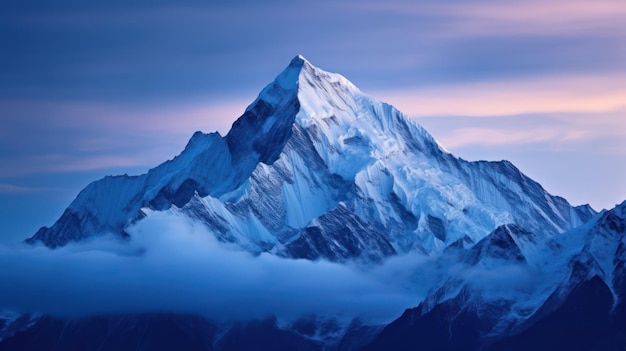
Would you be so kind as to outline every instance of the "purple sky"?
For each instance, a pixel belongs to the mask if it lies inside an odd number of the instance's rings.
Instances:
[[[626,8],[622,0],[572,1],[505,0],[495,1],[263,1],[49,1],[9,0],[0,2],[0,221],[0,242],[13,242],[31,235],[39,226],[51,224],[85,185],[108,174],[140,173],[179,153],[195,130],[224,132],[256,96],[299,52],[322,69],[341,73],[367,93],[392,104],[424,126],[451,152],[466,159],[510,160],[552,193],[563,196],[574,204],[589,203],[597,209],[612,207],[626,198],[626,62]]]

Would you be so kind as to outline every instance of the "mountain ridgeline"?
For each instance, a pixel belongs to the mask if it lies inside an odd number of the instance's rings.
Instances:
[[[298,56],[258,97],[235,123],[227,135],[195,133],[181,154],[140,176],[107,177],[91,184],[83,190],[53,226],[41,229],[27,241],[33,243],[39,241],[52,248],[85,238],[111,233],[126,237],[128,228],[154,211],[176,210],[193,220],[200,221],[222,241],[235,243],[246,250],[257,252],[268,251],[284,256],[343,261],[356,259],[379,260],[391,255],[416,251],[426,253],[439,252],[459,239],[477,242],[501,224],[515,224],[541,236],[552,236],[587,222],[596,213],[589,207],[572,207],[564,199],[550,195],[537,183],[525,176],[509,162],[467,162],[444,151],[425,130],[393,107],[365,95],[342,76],[325,72]]]
[[[133,228],[147,218],[162,213],[203,227],[220,242],[251,253],[375,268],[393,257],[421,257],[424,261],[405,284],[428,286],[425,296],[416,296],[414,304],[389,325],[366,325],[357,320],[339,327],[321,316],[307,317],[286,324],[271,318],[230,324],[226,329],[196,316],[152,314],[101,316],[72,319],[23,315],[0,323],[0,350],[34,350],[51,344],[58,349],[164,349],[177,345],[196,350],[253,350],[261,348],[280,350],[554,350],[623,350],[626,342],[626,237],[626,202],[609,211],[597,213],[587,205],[575,207],[562,198],[549,193],[509,162],[467,161],[448,153],[427,131],[392,106],[364,94],[343,76],[323,71],[298,55],[236,120],[226,136],[196,132],[180,155],[139,176],[109,176],[88,185],[51,227],[43,227],[26,241],[54,249],[89,238],[111,235],[132,239]]]

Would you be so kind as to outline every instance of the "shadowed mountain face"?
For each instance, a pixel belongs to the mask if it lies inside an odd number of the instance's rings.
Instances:
[[[130,238],[152,216],[199,226],[229,248],[281,258],[328,262],[372,272],[397,258],[421,259],[420,265],[407,265],[393,271],[406,279],[401,285],[414,293],[415,301],[397,320],[383,326],[335,320],[326,316],[305,316],[296,320],[267,319],[217,324],[198,316],[144,313],[66,319],[25,315],[0,318],[0,350],[109,350],[164,349],[211,350],[460,350],[582,349],[615,350],[625,346],[626,307],[622,301],[626,295],[626,203],[598,215],[590,206],[573,207],[564,199],[551,195],[509,162],[467,162],[446,152],[425,130],[391,106],[367,96],[341,75],[325,72],[299,56],[265,88],[232,127],[227,135],[195,133],[181,154],[139,176],[106,177],[85,187],[53,226],[42,228],[26,242],[43,244],[51,249],[109,234]]]
[[[626,260],[625,243],[626,201],[617,207],[598,216],[584,227],[567,232],[547,242],[544,253],[555,249],[559,253],[572,250],[569,256],[565,257],[566,271],[548,291],[546,295],[530,314],[509,325],[507,329],[502,327],[503,320],[508,320],[515,310],[515,301],[508,299],[506,294],[491,296],[475,286],[468,285],[466,281],[448,281],[433,293],[431,297],[414,309],[409,309],[399,318],[384,328],[364,350],[412,350],[419,348],[434,350],[478,349],[485,350],[623,350],[626,346],[626,289],[624,267]],[[461,255],[473,265],[478,265],[495,260],[501,264],[516,262],[521,265],[527,265],[521,250],[514,243],[529,237],[530,233],[506,226],[499,228],[473,247]],[[558,261],[564,257],[546,257],[550,264],[563,268]],[[443,296],[447,290],[458,291],[447,298]],[[450,287],[455,285],[463,287],[455,290]],[[550,270],[549,266],[544,266],[544,270]],[[489,254],[495,251],[498,255]]]
[[[276,327],[276,321],[271,319],[246,323],[239,323],[227,329],[223,335],[220,327],[202,318],[190,316],[155,314],[151,315],[116,316],[96,317],[68,320],[46,317],[42,318],[31,328],[8,339],[0,345],[0,350],[57,350],[62,351],[115,350],[187,350],[202,351],[221,350],[225,351],[270,349],[275,350],[321,350],[321,345],[305,338],[294,332],[282,330]]]
[[[498,226],[512,223],[541,237],[548,237],[586,222],[594,213],[589,207],[573,208],[562,198],[552,196],[508,162],[466,162],[444,151],[426,131],[391,106],[365,95],[342,76],[322,71],[298,55],[274,81],[267,86],[234,124],[227,135],[195,133],[181,155],[139,176],[107,177],[91,184],[83,190],[54,225],[39,230],[28,242],[41,242],[52,248],[111,232],[125,237],[135,224],[156,211],[176,213],[205,226],[219,239],[255,253],[268,251],[281,256],[338,261],[356,260],[377,262],[388,256],[411,252],[436,253],[462,237],[478,242]]]
[[[578,350],[622,350],[626,345],[626,327],[623,310],[614,314],[610,312],[614,301],[609,289],[600,277],[595,277],[576,287],[558,307],[519,334],[510,336],[490,336],[486,335],[501,311],[502,306],[494,305],[482,306],[488,311],[481,311],[467,306],[460,298],[446,301],[425,314],[421,313],[420,308],[406,311],[400,318],[389,325],[364,350],[414,350],[418,348],[426,350],[475,350],[479,349],[496,351],[515,350],[553,350],[557,349]]]

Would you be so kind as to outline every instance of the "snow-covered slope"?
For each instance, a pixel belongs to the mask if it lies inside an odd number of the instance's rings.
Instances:
[[[418,307],[408,310],[399,318],[385,327],[365,326],[356,321],[342,327],[334,321],[308,315],[287,325],[279,324],[276,319],[217,325],[199,317],[178,315],[148,315],[102,316],[74,319],[21,316],[14,314],[0,315],[0,321],[5,320],[5,328],[0,324],[0,350],[37,350],[50,345],[69,350],[98,350],[105,349],[134,350],[140,345],[152,349],[168,349],[184,346],[189,349],[208,350],[256,350],[260,348],[323,350],[493,350],[622,350],[626,345],[623,336],[626,319],[626,249],[626,201],[612,210],[601,213],[581,227],[550,237],[542,238],[515,225],[501,225],[477,243],[461,239],[419,268],[423,275],[434,275],[443,272],[442,279],[436,279],[432,293]]]
[[[509,162],[467,162],[445,151],[427,131],[393,107],[368,96],[343,77],[317,68],[298,55],[243,113],[226,136],[196,132],[181,155],[154,168],[144,175],[107,177],[89,184],[75,199],[57,222],[26,240],[53,248],[94,236],[110,234],[128,237],[146,217],[180,220],[202,225],[221,241],[253,253],[262,252],[287,257],[363,263],[366,271],[391,256],[404,255],[421,263],[406,266],[407,287],[418,287],[414,307],[379,333],[380,328],[367,326],[325,328],[324,316],[306,318],[286,327],[272,322],[262,326],[278,338],[321,348],[356,349],[374,340],[366,349],[414,349],[418,346],[436,349],[534,349],[553,332],[552,346],[559,335],[575,334],[574,340],[593,344],[607,330],[617,330],[626,323],[626,226],[626,203],[598,214],[588,206],[572,207],[565,199],[551,195]],[[30,326],[37,318],[10,315],[0,318],[0,339],[24,328],[37,335]],[[245,340],[251,329],[234,328],[232,340]],[[596,326],[579,323],[586,312],[599,310],[591,319]],[[594,332],[587,335],[578,332],[581,324]],[[54,326],[65,321],[46,321]]]
[[[364,94],[344,77],[318,69],[298,55],[274,81],[267,86],[234,124],[227,135],[195,133],[182,154],[140,176],[106,177],[86,187],[51,228],[41,228],[29,241],[56,247],[91,236],[113,233],[125,236],[129,226],[156,211],[164,211],[204,223],[220,240],[236,243],[245,250],[256,252],[269,251],[279,255],[314,259],[379,261],[386,256],[414,251],[428,254],[438,252],[460,239],[476,243],[500,225],[514,224],[541,237],[549,237],[586,222],[595,212],[589,207],[574,208],[561,198],[550,195],[537,183],[525,176],[509,162],[467,162],[448,153],[421,127],[393,107]]]
[[[550,238],[542,238],[514,225],[501,226],[470,248],[464,249],[459,245],[452,246],[436,259],[437,263],[426,268],[435,275],[439,266],[447,273],[432,288],[426,299],[415,308],[407,310],[399,319],[388,325],[366,350],[394,349],[399,350],[413,350],[419,345],[426,349],[452,350],[459,349],[507,350],[550,349],[622,349],[625,344],[622,337],[626,319],[626,202],[613,209],[599,214],[586,224]]]

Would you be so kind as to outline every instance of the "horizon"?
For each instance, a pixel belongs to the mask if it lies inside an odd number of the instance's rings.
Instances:
[[[479,2],[473,8],[454,1],[441,4],[392,2],[388,4],[333,2],[299,6],[276,1],[259,8],[257,4],[164,4],[138,3],[129,9],[116,2],[88,3],[67,0],[55,4],[7,2],[0,5],[0,27],[8,34],[1,42],[7,55],[0,60],[0,136],[0,220],[6,225],[0,243],[16,242],[31,236],[40,226],[51,226],[82,188],[105,175],[142,173],[180,153],[195,130],[224,132],[295,54],[302,54],[319,68],[343,75],[370,96],[393,105],[431,133],[450,153],[468,160],[509,160],[552,194],[564,197],[574,205],[589,203],[595,210],[609,209],[626,199],[626,118],[626,55],[625,48],[626,10],[616,1],[600,1],[591,9],[583,2],[559,2],[548,5],[535,1]],[[299,25],[310,30],[294,34],[283,29]],[[259,11],[275,21],[270,25],[257,17]],[[519,11],[504,11],[507,5]]]

